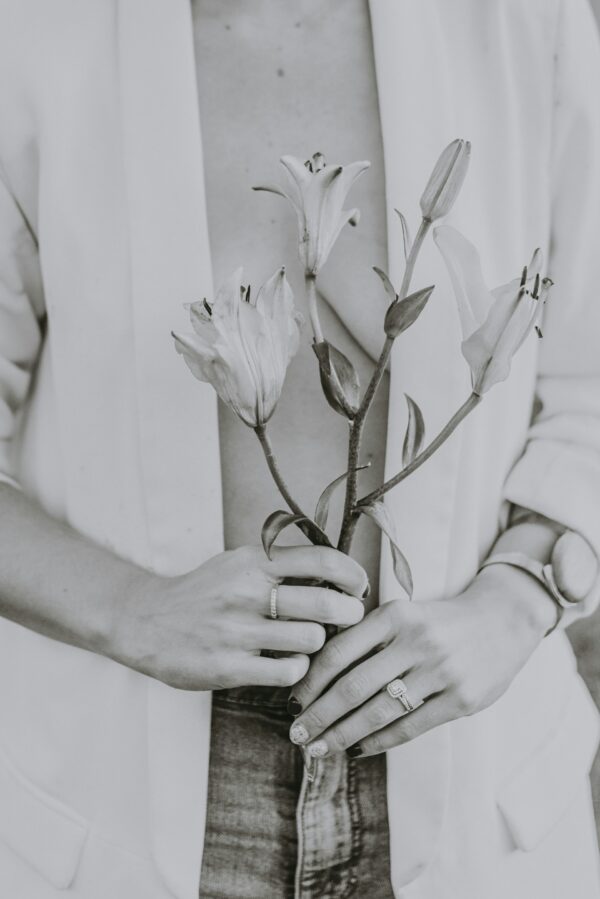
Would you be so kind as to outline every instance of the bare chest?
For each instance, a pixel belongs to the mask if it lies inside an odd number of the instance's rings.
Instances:
[[[331,161],[371,160],[372,168],[350,199],[363,213],[360,228],[343,234],[321,278],[323,323],[328,338],[354,360],[364,385],[373,367],[369,354],[379,349],[380,325],[371,302],[361,311],[365,296],[376,294],[371,265],[387,266],[383,167],[376,85],[367,0],[335,0],[325,6],[316,0],[282,4],[279,0],[251,0],[245,3],[221,0],[194,0],[195,40],[208,215],[215,282],[243,263],[246,281],[256,287],[285,262],[299,309],[304,302],[293,215],[281,199],[251,191],[251,185],[279,178],[277,159],[286,152],[305,159],[319,150]],[[346,468],[347,424],[327,408],[320,389],[309,333],[304,332],[299,353],[290,367],[282,401],[270,425],[272,440],[292,488],[303,504],[311,507],[323,487]],[[256,542],[262,518],[281,505],[267,474],[253,434],[222,408],[220,422],[226,545]],[[364,485],[381,478],[388,400],[385,390],[371,415],[371,435],[365,445],[365,460],[372,463]],[[376,581],[380,537],[367,528],[357,542],[356,553]]]

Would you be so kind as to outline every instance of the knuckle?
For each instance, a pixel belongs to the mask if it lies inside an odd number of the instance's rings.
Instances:
[[[327,732],[327,742],[329,746],[335,750],[341,751],[348,747],[352,743],[352,739],[346,735],[345,730],[341,727],[334,727]]]
[[[318,706],[315,708],[309,708],[304,714],[302,720],[310,733],[319,733],[326,727],[327,723],[326,719]]]
[[[322,648],[325,642],[326,636],[325,629],[320,625],[311,623],[304,626],[302,630],[301,640],[302,650],[311,653],[316,652]]]
[[[453,689],[454,702],[460,714],[464,716],[468,716],[477,710],[477,700],[474,690],[471,685],[461,681]]]
[[[399,599],[385,603],[381,608],[381,614],[385,621],[386,631],[388,636],[395,635],[402,626],[404,618],[404,612],[403,603]]]
[[[295,666],[290,663],[282,662],[273,673],[273,686],[286,687],[293,686],[297,679],[297,671]]]
[[[360,702],[369,695],[369,681],[365,674],[359,671],[355,671],[350,674],[341,681],[338,686],[343,699],[352,703],[356,703]]]
[[[315,605],[316,613],[319,619],[328,621],[336,617],[337,603],[331,590],[324,588],[318,588],[316,596]]]
[[[370,753],[375,754],[379,754],[385,750],[385,747],[381,736],[374,734],[369,737],[364,743],[366,750]]]
[[[320,658],[321,664],[326,671],[337,671],[346,667],[345,658],[343,653],[339,645],[335,640],[331,640],[323,649]]]
[[[368,724],[375,729],[379,729],[385,726],[397,716],[396,710],[392,711],[387,703],[377,702],[365,710],[365,714]]]
[[[340,562],[338,557],[342,557],[340,553],[327,547],[320,547],[318,551],[319,568],[321,573],[325,580],[333,580],[339,575],[340,569]]]

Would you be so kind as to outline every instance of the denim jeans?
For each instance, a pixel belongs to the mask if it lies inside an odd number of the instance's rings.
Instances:
[[[289,742],[288,731],[292,720],[285,709],[289,690],[262,688],[244,688],[214,693],[206,830],[200,892],[201,899],[338,899],[367,896],[371,899],[393,899],[390,876],[385,756],[351,760],[344,755],[318,761],[313,783],[303,782],[304,765],[300,750]]]

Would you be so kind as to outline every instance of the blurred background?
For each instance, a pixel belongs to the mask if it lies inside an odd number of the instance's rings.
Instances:
[[[600,608],[592,618],[574,625],[568,632],[577,654],[579,668],[600,710]],[[600,844],[600,752],[598,752],[592,774],[592,783],[598,838]],[[590,0],[598,21],[600,26],[600,0]]]

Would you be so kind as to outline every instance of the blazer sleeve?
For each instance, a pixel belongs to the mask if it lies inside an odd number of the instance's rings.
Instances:
[[[15,479],[16,468],[13,450],[13,440],[19,424],[19,415],[27,399],[32,372],[38,356],[41,344],[44,308],[37,242],[17,202],[11,193],[3,172],[0,167],[0,481],[18,485]]]
[[[596,23],[587,0],[562,0],[557,30],[551,182],[552,186],[552,226],[549,274],[555,284],[547,306],[541,344],[537,388],[539,410],[531,425],[524,453],[510,473],[505,486],[505,498],[512,503],[531,510],[582,534],[600,556],[600,100],[600,47]],[[564,624],[593,611],[600,598],[600,589],[595,589],[585,602],[563,617]]]

